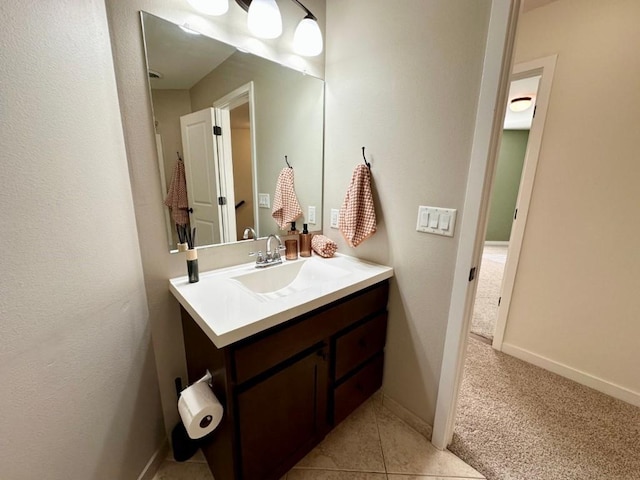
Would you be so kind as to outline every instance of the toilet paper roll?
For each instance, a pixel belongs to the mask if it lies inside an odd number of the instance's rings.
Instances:
[[[193,439],[199,439],[212,432],[219,424],[223,415],[223,408],[215,395],[212,391],[207,382],[198,382],[187,388],[181,392],[178,402],[178,410],[188,435]]]

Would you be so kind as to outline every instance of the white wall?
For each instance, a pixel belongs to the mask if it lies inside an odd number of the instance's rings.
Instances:
[[[636,0],[561,0],[523,14],[519,24],[516,63],[558,53],[558,57],[531,204],[504,342],[505,352],[532,354],[531,361],[549,361],[545,364],[599,388],[622,387],[612,392],[640,405],[640,348],[640,315],[638,239],[640,235],[638,208],[640,204],[638,149],[640,102],[640,59],[637,48],[640,43],[640,3]]]
[[[0,479],[136,479],[165,436],[149,328],[147,307],[104,3],[100,1],[3,1],[0,6],[0,65],[2,127],[0,131],[0,174],[4,182],[0,194],[0,238],[3,246],[0,285]]]
[[[202,32],[231,44],[241,45],[252,51],[262,50],[263,55],[289,65],[297,60],[291,54],[291,39],[297,22],[292,22],[290,18],[299,16],[300,9],[292,2],[281,3],[280,7],[285,19],[283,37],[277,41],[251,42],[246,26],[246,14],[231,0],[229,13],[221,17],[197,17],[186,1],[160,0],[106,0],[118,87],[138,230],[156,361],[165,421],[168,431],[178,420],[173,379],[177,376],[187,377],[178,304],[168,290],[168,278],[187,274],[184,256],[169,253],[166,244],[166,232],[156,153],[139,14],[140,9],[179,24],[187,22]],[[249,251],[254,249],[251,241],[199,250],[199,266],[202,271],[247,261]],[[325,0],[307,0],[306,5],[318,18],[320,26],[324,32]],[[304,61],[309,72],[320,77],[324,77],[324,55]]]
[[[393,266],[396,274],[391,290],[384,384],[385,393],[429,423],[433,421],[458,239],[415,232],[418,205],[428,205],[456,208],[461,216],[468,171],[490,6],[490,1],[443,0],[391,2],[380,0],[353,0],[348,2],[332,1],[327,3],[326,133],[324,225],[329,225],[330,208],[340,208],[354,166],[362,162],[361,147],[365,145],[371,164],[379,232],[355,249],[349,248],[336,230],[325,228],[325,233],[339,243],[339,251]]]

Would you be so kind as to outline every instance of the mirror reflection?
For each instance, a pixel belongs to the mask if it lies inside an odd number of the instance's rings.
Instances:
[[[176,223],[187,223],[189,228],[197,228],[196,241],[198,246],[240,241],[247,227],[253,228],[260,237],[282,232],[270,214],[279,173],[286,167],[285,155],[294,172],[296,194],[303,213],[296,224],[309,223],[309,230],[321,230],[324,92],[324,81],[254,55],[242,52],[232,46],[189,30],[142,11],[142,19],[161,183],[166,196],[165,211],[169,249],[174,250],[177,245]],[[310,207],[315,207],[315,219],[307,217]]]

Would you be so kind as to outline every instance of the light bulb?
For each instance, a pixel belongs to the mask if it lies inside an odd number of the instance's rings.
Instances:
[[[194,8],[200,12],[207,15],[217,16],[225,14],[228,10],[229,6],[228,0],[188,0],[188,3]]]
[[[252,34],[259,38],[268,39],[273,39],[279,37],[282,32],[282,20],[279,8],[274,0],[252,0],[248,12],[248,27]]]
[[[323,51],[323,40],[319,25],[315,19],[308,15],[308,16],[301,20],[296,29],[294,35],[294,51],[299,54],[305,56],[317,56]]]

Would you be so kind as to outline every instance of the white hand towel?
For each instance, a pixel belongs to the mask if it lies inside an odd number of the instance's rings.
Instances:
[[[358,164],[354,170],[351,181],[345,196],[344,202],[339,213],[339,228],[344,238],[351,247],[356,247],[376,232],[376,217],[371,188],[371,175],[370,170],[365,164]]]
[[[294,174],[292,168],[283,168],[279,175],[274,196],[272,211],[272,216],[280,229],[285,230],[290,223],[294,221],[302,215],[302,211],[297,198],[294,187]]]

